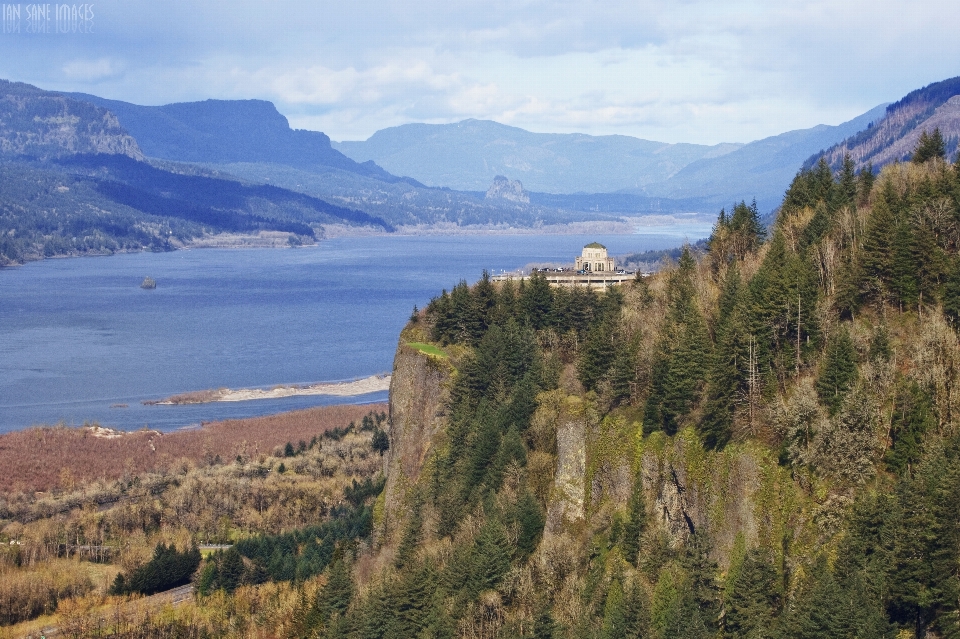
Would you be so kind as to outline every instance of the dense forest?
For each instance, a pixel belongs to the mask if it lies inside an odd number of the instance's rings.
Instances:
[[[798,173],[771,229],[761,224],[756,207],[742,203],[721,213],[703,250],[684,249],[660,272],[602,292],[552,287],[536,275],[520,283],[460,282],[414,313],[400,337],[389,416],[372,414],[361,424],[280,450],[269,462],[242,459],[186,476],[157,513],[148,500],[125,516],[129,527],[151,512],[149,532],[108,576],[121,592],[153,561],[179,566],[196,560],[192,543],[229,539],[232,548],[203,558],[194,576],[195,597],[181,606],[110,616],[102,610],[139,599],[69,582],[60,592],[59,626],[74,636],[502,637],[521,638],[960,637],[960,305],[960,164],[946,162],[942,140],[927,134],[910,162],[857,172],[849,159],[835,172],[824,161]],[[279,500],[215,489],[242,481],[284,482],[292,473],[305,491]],[[311,481],[323,482],[329,462],[342,464],[323,508],[303,511]],[[14,522],[2,530],[5,539],[16,540],[17,578],[31,547],[24,532],[42,527]],[[405,422],[413,406],[439,425],[428,440],[414,442]],[[257,503],[283,509],[285,524],[257,519]],[[197,506],[213,494],[226,519]],[[422,392],[400,397],[398,380],[406,378]]]
[[[292,245],[315,240],[315,229],[330,223],[373,227],[390,232],[394,228],[384,220],[355,209],[334,205],[313,197],[268,185],[247,185],[232,179],[216,178],[190,168],[166,165],[162,168],[121,155],[75,155],[52,162],[0,162],[0,266],[53,256],[114,253],[120,251],[142,250],[169,251],[202,236],[219,233],[253,233],[275,231],[289,234]],[[191,169],[175,173],[174,168]]]

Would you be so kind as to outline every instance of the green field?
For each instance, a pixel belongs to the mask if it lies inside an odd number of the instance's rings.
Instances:
[[[430,344],[418,342],[411,342],[406,344],[422,353],[436,357],[447,358],[449,357],[447,353],[438,347]]]

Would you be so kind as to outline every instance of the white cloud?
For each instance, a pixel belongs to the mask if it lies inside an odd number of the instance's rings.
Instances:
[[[101,58],[94,60],[72,60],[63,65],[63,74],[71,80],[84,82],[101,80],[101,79],[116,75],[119,71],[115,62],[108,58]]]
[[[471,117],[493,119],[535,130],[622,133],[659,140],[699,142],[744,141],[820,123],[837,123],[925,84],[959,74],[960,42],[953,33],[960,20],[960,3],[920,3],[903,0],[787,0],[775,3],[752,0],[459,0],[355,0],[351,2],[276,0],[270,3],[172,0],[108,0],[97,5],[96,32],[89,37],[35,39],[0,37],[0,76],[64,90],[78,90],[146,104],[209,98],[259,98],[273,100],[296,126],[322,129],[336,139],[363,139],[379,128],[413,121],[448,122]]]

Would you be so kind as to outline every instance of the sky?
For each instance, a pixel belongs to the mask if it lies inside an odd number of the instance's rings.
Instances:
[[[25,82],[50,90],[79,91],[145,105],[208,99],[263,99],[273,101],[294,127],[322,131],[337,141],[365,139],[379,129],[411,122],[448,123],[470,118],[488,119],[538,132],[620,134],[673,143],[745,142],[819,124],[838,124],[929,83],[960,75],[960,3],[955,0],[720,0],[549,1],[545,0],[369,0],[259,1],[109,0],[83,4],[0,3],[0,78]]]

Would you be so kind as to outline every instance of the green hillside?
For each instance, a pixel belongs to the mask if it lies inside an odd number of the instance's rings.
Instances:
[[[835,173],[823,162],[795,177],[771,231],[761,226],[757,208],[743,204],[721,213],[704,251],[682,250],[677,261],[655,275],[604,291],[553,288],[540,276],[519,283],[461,282],[413,315],[400,337],[392,375],[389,412],[275,451],[273,461],[211,459],[195,471],[185,461],[151,478],[155,488],[103,511],[77,493],[8,496],[0,534],[19,543],[0,553],[0,568],[18,585],[41,579],[31,591],[63,600],[52,624],[114,636],[325,637],[688,638],[960,637],[960,392],[960,164],[949,164],[928,139],[927,160],[856,174],[850,159]],[[75,561],[57,582],[59,535],[66,539],[132,540],[155,553],[108,555],[113,596],[93,585],[91,563]],[[194,577],[195,597],[152,615],[125,592],[142,581],[144,593],[182,580],[195,542],[211,538],[236,542],[232,549],[205,557]],[[229,486],[244,505],[242,517],[208,508],[184,493],[217,495]],[[28,619],[51,607],[33,594],[13,619]],[[272,500],[256,476],[286,485],[283,499]],[[0,590],[4,601],[25,601],[19,589]],[[272,503],[287,510],[283,521],[268,516]],[[110,491],[137,489],[131,478]]]

